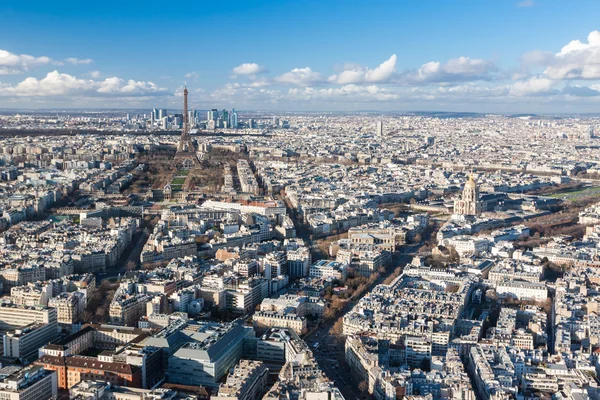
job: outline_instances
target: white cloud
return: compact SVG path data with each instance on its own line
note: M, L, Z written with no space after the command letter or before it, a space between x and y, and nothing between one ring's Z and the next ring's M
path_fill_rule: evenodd
M474 80L490 80L492 77L492 73L498 70L491 61L480 59L474 59L467 57L460 57L452 59L443 64L439 62L429 62L421 66L416 72L405 75L404 80L410 83L455 82Z
M185 78L190 79L197 79L199 75L197 72L190 72L185 74Z
M567 85L561 90L561 94L564 94L568 96L577 97L593 97L600 96L600 92L599 88L575 85L571 86L572 85Z
M234 76L243 75L254 75L262 73L267 72L265 67L255 63L244 63L236 67L232 71Z
M93 61L93 60L89 58L84 59L80 59L71 57L72 58L66 58L65 61L70 64L75 65L88 65L94 62Z
M89 76L95 79L99 78L101 74L100 71L96 70L97 71L93 71L89 72Z
M54 97L59 96L82 97L102 97L110 96L126 98L131 97L161 95L166 94L166 90L149 81L148 82L131 80L126 81L120 78L112 77L100 81L77 78L71 75L52 71L47 74L44 78L40 79L33 77L29 77L20 82L15 85L7 85L0 86L0 96L29 97Z
M291 84L302 86L308 86L325 82L324 77L320 73L313 71L309 66L304 68L296 68L275 78L276 81L280 83Z
M211 99L211 104L218 102L228 103L233 105L250 104L255 107L262 104L275 104L283 99L280 91L276 89L257 88L245 86L238 83L229 83L224 86L215 90L210 95Z
M312 100L320 100L342 102L367 102L378 101L378 102L395 100L400 97L400 93L396 90L385 89L376 85L363 85L350 84L339 87L324 88L316 89L311 87L307 87L302 89L298 88L292 88L288 90L288 95L290 100L301 100L305 101Z
M37 57L29 55L23 54L18 55L5 50L0 49L0 75L18 74L36 67L43 65L48 65L54 61L48 57L44 56Z
M266 87L271 85L271 83L269 80L263 79L257 79L259 80L254 80L247 84L248 87L253 87L257 88Z
M397 56L394 53L390 58L382 63L377 67L373 69L354 64L347 65L341 73L329 77L328 81L332 83L343 84L366 83L377 83L389 81L396 71Z
M63 61L58 61L46 56L35 56L24 54L15 54L8 51L0 49L0 75L5 75L20 74L35 68L47 65L64 65L65 62L74 65L84 65L91 64L94 60L87 58L88 59L67 58Z
M526 53L521 56L521 64L527 67L532 66L540 66L540 65L544 66L550 64L554 59L554 53L547 51L534 50Z
M588 42L584 43L579 40L573 40L563 47L560 52L554 55L553 59L547 60L547 67L545 71L546 76L552 79L600 79L600 31L592 31L588 36Z
M543 77L533 77L527 80L516 82L510 86L510 94L516 96L535 96L553 94L559 93L557 92L556 87L557 82L547 78Z

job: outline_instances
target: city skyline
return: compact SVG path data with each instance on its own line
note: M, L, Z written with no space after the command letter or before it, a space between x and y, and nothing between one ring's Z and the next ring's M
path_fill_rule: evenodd
M176 107L181 103L183 83L187 80L190 93L190 107L202 109L235 107L244 110L297 111L446 111L510 113L563 113L596 112L600 101L600 27L593 18L600 10L600 4L590 1L577 2L577 9L562 1L503 1L493 4L471 1L450 5L435 0L416 5L408 2L381 2L376 5L307 3L301 7L293 3L232 2L226 11L208 3L184 3L185 13L151 4L121 4L117 15L111 15L112 4L75 6L63 1L60 12L40 2L0 7L0 108L32 109L55 108L121 108Z

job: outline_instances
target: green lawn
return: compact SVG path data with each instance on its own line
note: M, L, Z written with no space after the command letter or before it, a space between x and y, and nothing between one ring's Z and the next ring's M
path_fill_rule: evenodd
M185 182L186 178L175 178L171 181L171 185L183 185Z
M559 193L554 193L547 196L557 198L574 201L580 198L594 196L600 196L600 187L590 187L592 188L587 188Z
M190 171L188 170L178 170L176 175L179 176L188 176L188 175Z

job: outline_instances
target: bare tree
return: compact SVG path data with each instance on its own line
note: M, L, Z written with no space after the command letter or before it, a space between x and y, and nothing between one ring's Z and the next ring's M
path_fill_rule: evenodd
M368 383L364 380L360 382L358 386L359 391L364 394L365 393L367 392L368 388Z
M341 316L334 324L331 329L330 332L332 334L337 336L341 336L343 333L343 319Z

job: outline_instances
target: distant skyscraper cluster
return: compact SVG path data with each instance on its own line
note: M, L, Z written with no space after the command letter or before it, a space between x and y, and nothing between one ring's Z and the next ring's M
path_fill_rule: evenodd
M199 111L195 110L188 110L188 120L190 128L221 129L235 129L239 127L239 116L235 109L229 111L224 109L220 111L216 109L212 109L207 112L207 117L204 121ZM162 109L154 108L150 114L150 126L154 128L167 130L168 129L181 129L183 122L183 114L175 114L169 115L167 109Z
M220 112L216 109L212 109L207 112L207 116L206 129L215 129L220 128L229 129L233 128L234 129L239 126L239 118L237 112L233 108L230 112L224 109Z
M158 109L154 108L151 113L151 125L164 129L169 129L173 124L170 125L170 122L175 122L173 117L173 121L169 121L167 109Z
M251 118L241 121L238 112L233 108L230 110L213 108L206 111L205 115L204 111L190 110L187 111L188 129L204 129L208 130L225 129L287 129L292 126L298 126L294 123L291 124L289 120L280 118L279 116L263 116L257 115L257 118ZM149 130L178 130L183 128L184 118L183 113L174 113L170 114L167 109L157 108L153 108L149 115L144 113L143 120L138 120L137 116L133 122L138 122L140 129L144 123ZM127 121L132 122L131 116L127 113Z

